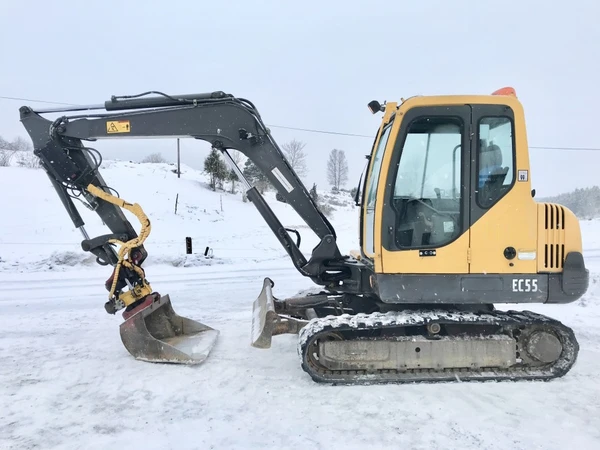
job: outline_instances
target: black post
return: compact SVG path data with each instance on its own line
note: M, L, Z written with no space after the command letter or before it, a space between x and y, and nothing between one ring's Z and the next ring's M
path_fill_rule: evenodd
M177 170L178 178L180 178L180 138L177 138Z
M186 254L192 254L192 238L190 237L186 237Z

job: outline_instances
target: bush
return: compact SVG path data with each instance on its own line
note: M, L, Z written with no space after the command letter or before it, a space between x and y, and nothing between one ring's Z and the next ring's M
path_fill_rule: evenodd
M153 153L143 158L141 162L144 163L165 163L167 162L165 158L160 154L162 153Z
M319 202L319 208L324 215L328 218L331 218L332 213L336 210L332 206L327 203L323 202Z
M17 163L18 166L27 168L36 169L40 168L41 166L40 158L32 152L23 151L18 152Z

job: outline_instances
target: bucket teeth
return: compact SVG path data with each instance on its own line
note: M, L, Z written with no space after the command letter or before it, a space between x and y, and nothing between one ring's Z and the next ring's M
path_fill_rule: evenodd
M140 360L151 362L186 364L200 364L208 357L218 338L219 331L201 323L178 315L173 309L168 294L157 299L150 295L145 301L130 314L124 314L125 320L120 327L120 334L122 342L131 355Z

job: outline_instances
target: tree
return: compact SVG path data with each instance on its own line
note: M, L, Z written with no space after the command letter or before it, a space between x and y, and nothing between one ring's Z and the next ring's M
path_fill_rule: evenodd
M41 167L41 162L38 156L34 154L31 142L21 137L17 137L11 143L0 137L0 166L9 166L13 156L16 157L17 166L36 169Z
M15 151L33 151L33 148L31 143L25 139L19 136L20 137L15 138L11 143L9 143L10 148Z
M312 199L316 202L318 202L319 197L318 196L317 190L316 183L313 183L313 185L309 192L310 195Z
M6 167L10 166L10 162L15 152L12 150L0 147L0 167Z
M306 155L303 150L306 144L300 141L294 139L289 142L282 145L282 149L290 165L299 177L304 177L307 172L306 160Z
M243 170L243 174L246 178L250 184L254 185L259 191L262 195L266 191L270 184L268 179L260 169L249 159L247 159Z
M4 139L0 135L0 167L6 167L10 166L10 162L13 156L17 152L12 148L12 144Z
M204 171L210 175L210 187L215 191L218 184L222 184L223 180L227 179L229 175L229 172L224 161L222 161L218 149L213 148L210 153L207 157L204 162Z
M238 151L234 150L228 150L228 152L235 164L239 167L244 157L242 153ZM236 181L239 181L238 177L235 171L231 169L228 176L228 181L231 181L231 193L235 195L235 185Z
M330 153L327 165L327 176L329 184L332 185L334 191L338 191L348 180L348 167L344 150L333 149Z
M230 193L235 194L235 185L236 181L239 181L236 172L232 169L229 170L229 171L226 179L231 182L231 186Z
M141 162L144 163L166 163L166 162L165 158L160 154L162 153L153 153L149 155L148 155L144 158L143 158Z

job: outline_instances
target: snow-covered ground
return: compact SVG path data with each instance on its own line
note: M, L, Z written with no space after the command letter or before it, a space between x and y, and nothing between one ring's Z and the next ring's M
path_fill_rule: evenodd
M277 336L270 351L250 347L251 308L266 275L275 280L275 295L285 297L313 285L299 275L253 206L236 195L208 191L203 175L187 168L179 181L169 166L108 161L102 171L108 183L127 200L141 203L154 225L146 247L151 252L145 269L154 289L171 296L175 311L221 330L220 337L208 360L200 366L157 365L136 361L123 349L118 332L121 316L108 316L102 308L107 296L103 284L109 273L79 249L80 238L42 171L17 168L0 168L0 188L3 192L0 241L0 448L120 449L299 448L306 449L388 448L533 449L600 449L600 287L600 221L584 221L582 225L587 263L592 273L592 287L582 300L568 305L536 305L528 308L557 318L575 329L581 348L578 362L568 375L552 382L462 383L341 387L317 385L301 370L294 335ZM348 206L336 210L332 218L343 252L357 247L358 210ZM284 224L302 231L304 253L308 254L317 241L290 207L275 201L270 194L269 201ZM89 234L107 232L90 212L84 211ZM185 236L193 236L196 255L185 256ZM214 249L214 258L206 261L201 255L206 245ZM177 215L174 211L176 194L180 194Z

